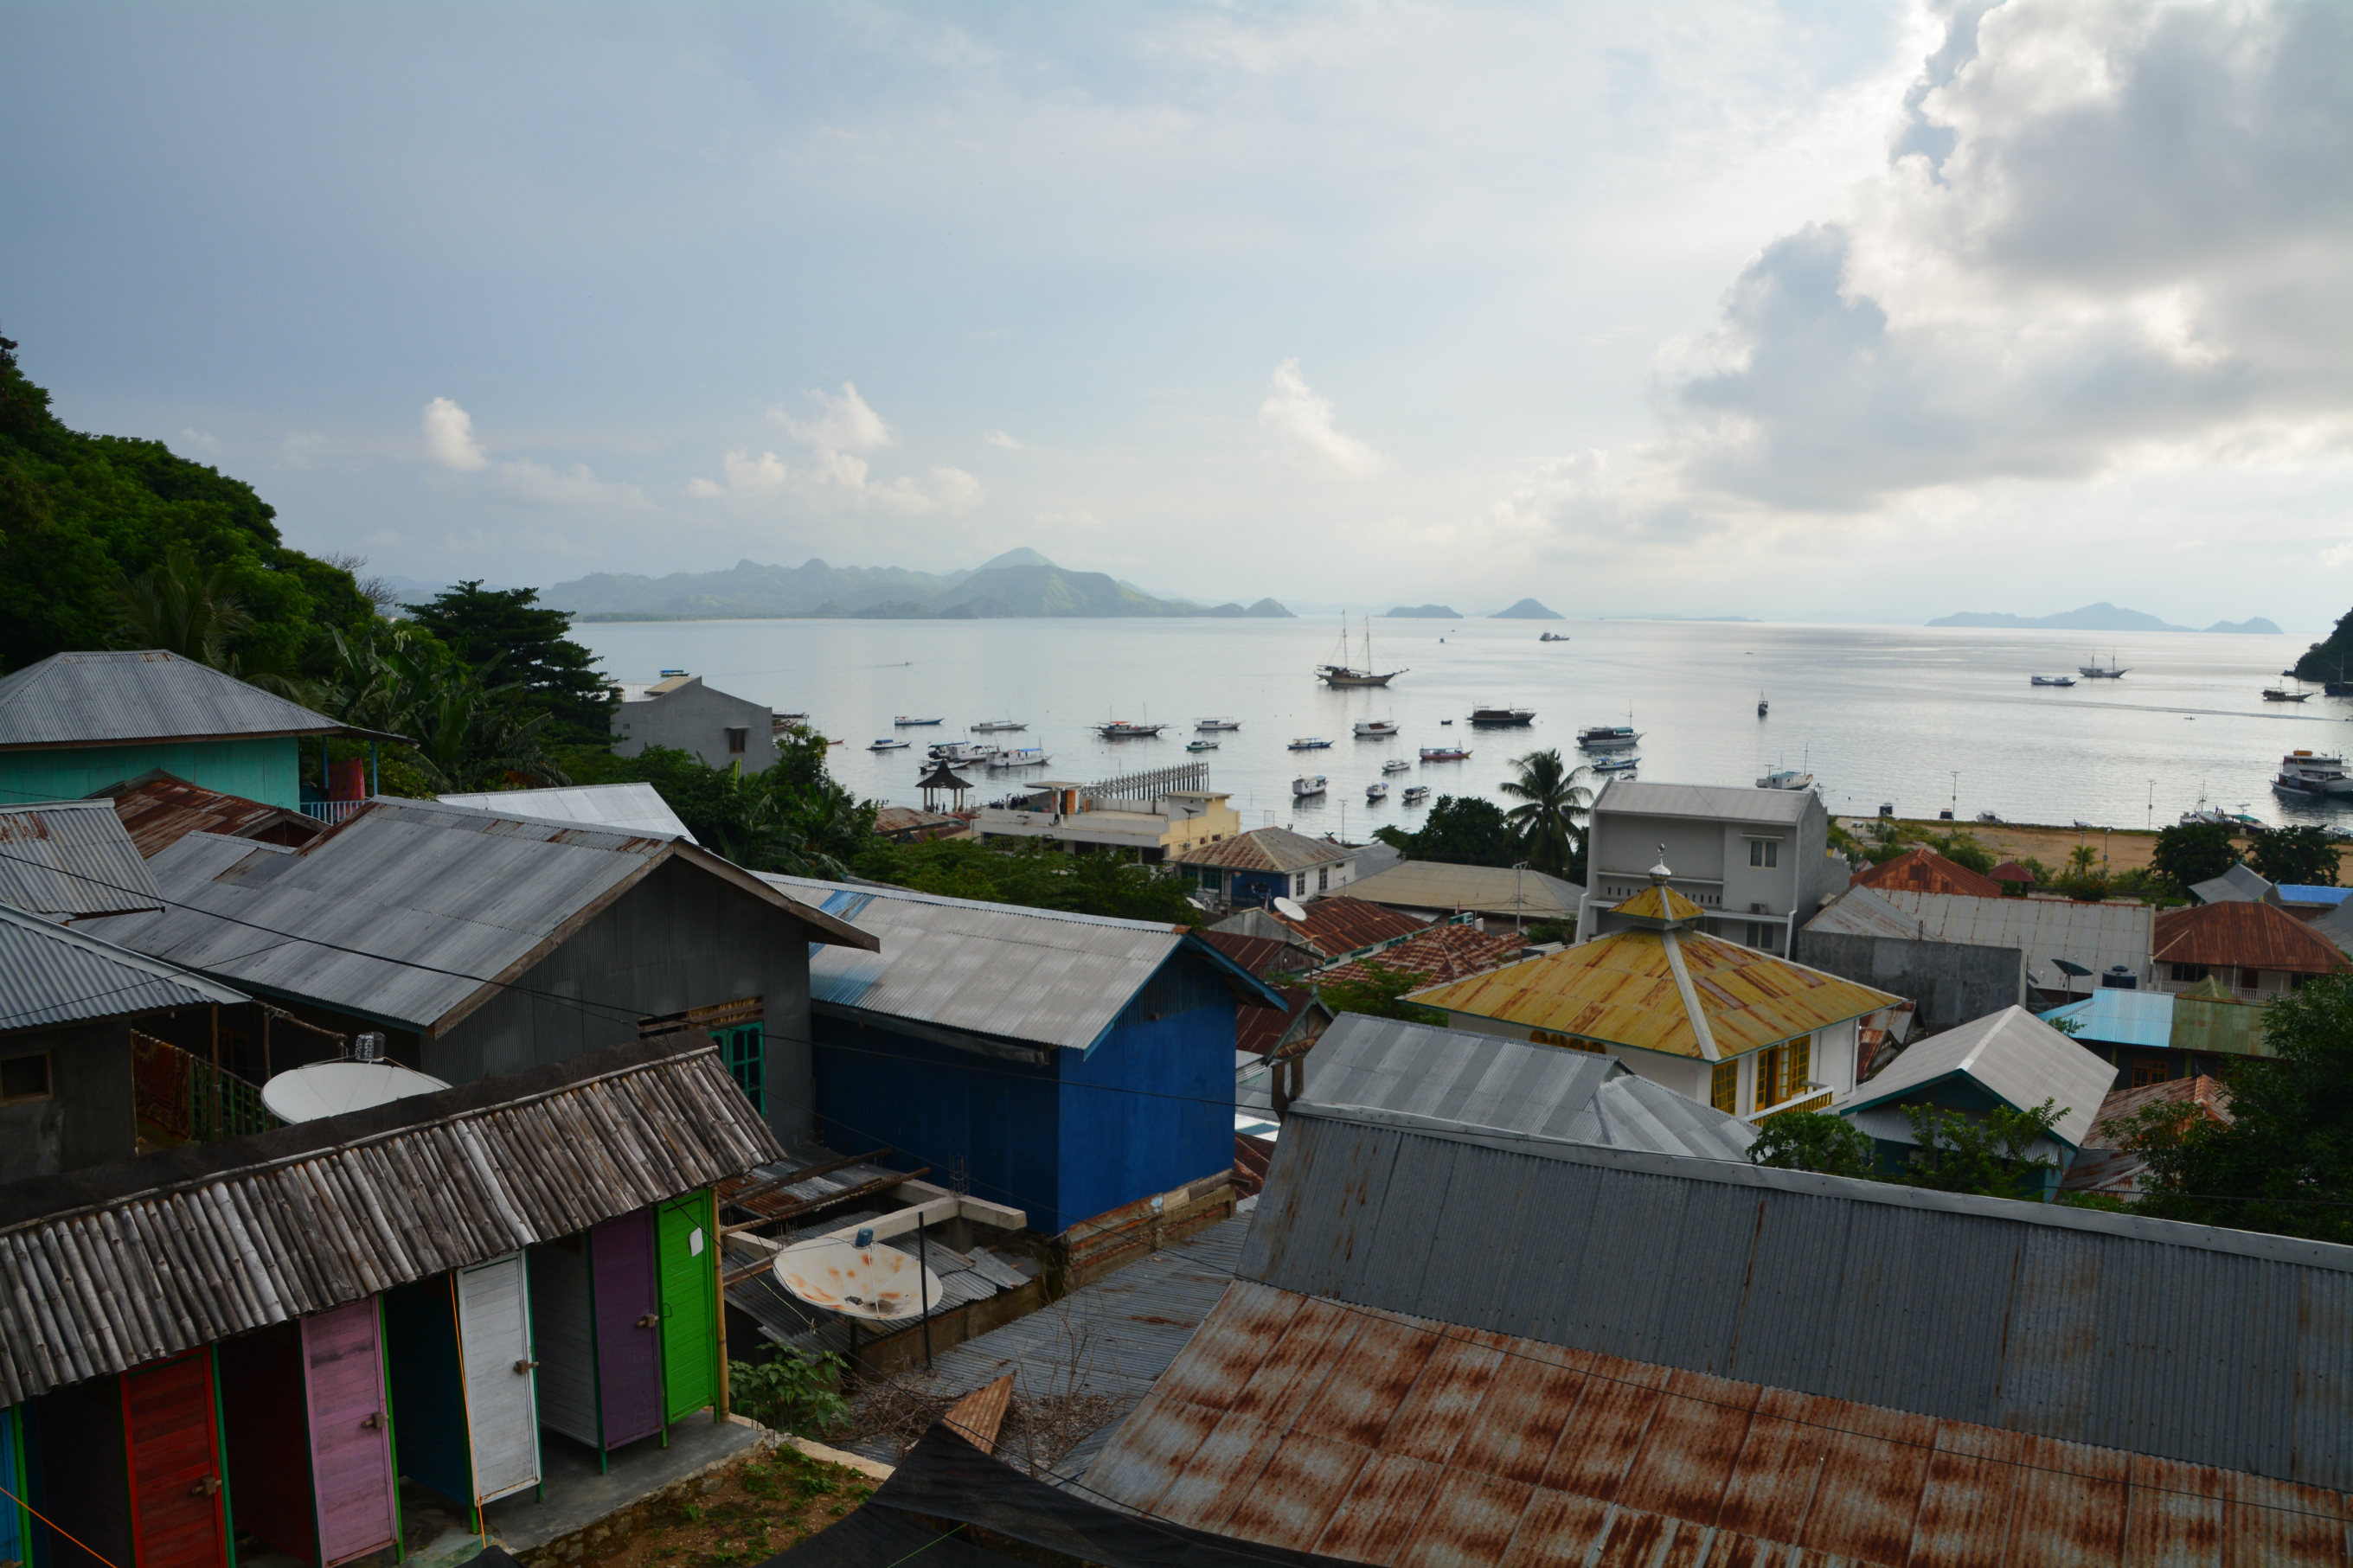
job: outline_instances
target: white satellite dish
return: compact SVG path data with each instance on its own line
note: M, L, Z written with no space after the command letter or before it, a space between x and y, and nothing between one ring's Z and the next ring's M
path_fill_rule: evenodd
M1273 901L1273 908L1279 913L1291 920L1303 921L1308 917L1303 906L1288 897L1278 897Z
M286 1122L298 1123L375 1107L406 1098L438 1091L451 1086L435 1078L387 1061L337 1060L309 1065L273 1075L261 1089L261 1100L266 1109Z
M778 1282L793 1296L807 1304L843 1315L872 1321L891 1321L919 1315L926 1300L935 1309L942 1303L943 1288L938 1277L902 1251L877 1244L862 1247L835 1237L799 1242L779 1252L772 1268Z

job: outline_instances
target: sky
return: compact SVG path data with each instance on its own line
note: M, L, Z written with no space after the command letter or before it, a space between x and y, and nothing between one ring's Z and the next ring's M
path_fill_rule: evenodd
M1564 612L1921 620L1964 608L2043 615L2102 598L2194 626L2255 616L2318 632L2353 601L2353 7L2336 3L2114 4L2109 0L1389 5L21 4L0 54L0 329L74 426L155 438L257 486L292 543L417 579L536 583L766 563L966 568L1014 545L1187 597L1495 608L1528 594Z

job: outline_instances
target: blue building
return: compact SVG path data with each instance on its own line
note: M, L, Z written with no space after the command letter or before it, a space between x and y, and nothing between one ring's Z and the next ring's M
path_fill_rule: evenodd
M887 1147L895 1167L927 1166L943 1185L959 1176L975 1195L1024 1208L1033 1229L1050 1233L1230 1167L1234 1157L1233 1075L1237 1006L1283 1006L1271 989L1187 928L924 895L896 889L767 876L781 890L881 940L878 952L811 947L815 1120L821 1141L845 1152Z

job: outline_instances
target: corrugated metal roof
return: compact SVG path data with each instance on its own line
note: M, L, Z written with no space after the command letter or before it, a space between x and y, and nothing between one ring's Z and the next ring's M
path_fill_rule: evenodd
M160 889L110 802L101 799L0 808L0 903L65 920L159 909L164 901Z
M1643 1149L1715 1159L1743 1159L1757 1132L1741 1121L1651 1082L1609 1057L1401 1021L1345 1013L1305 1057L1303 1098L1320 1104L1370 1107L1539 1138Z
M142 858L149 858L192 832L209 832L239 838L267 838L287 844L305 843L327 831L325 823L305 815L194 784L158 769L96 793L110 801Z
M1983 898L1920 892L1903 889L1850 889L1814 919L1806 929L1970 945L2023 950L2031 968L2047 967L2053 958L2064 957L2099 974L2119 963L2147 982L2155 911L2148 906L2032 898ZM2052 969L2042 976L2056 989L2063 976ZM1884 910L1894 910L1897 926L1886 926Z
M2174 996L2161 993L2104 987L2095 989L2087 999L2063 1007L2036 1014L2046 1022L2068 1018L2079 1024L2073 1037L2081 1042L2159 1048L2170 1047L2174 1027Z
M1729 1058L1870 1013L1901 998L1694 931L1635 930L1618 931L1570 949L1410 994L1411 1000L1427 1006L1613 1045L1705 1059ZM1694 1021L1695 1005L1706 1032Z
M1630 918L1678 924L1703 918L1706 912L1697 903L1659 881L1612 906L1608 912Z
M1990 877L1978 874L1926 847L1917 847L1853 875L1852 885L1886 889L1901 889L1916 892L1999 899L2004 896L2003 883Z
M1349 896L1398 908L1475 911L1490 916L1509 917L1516 913L1530 921L1557 921L1574 918L1583 890L1561 879L1535 871L1409 859L1378 874L1352 880L1347 889Z
M1422 927L1418 934L1377 954L1372 960L1391 973L1418 976L1421 984L1439 984L1483 973L1519 959L1525 950L1525 939L1507 933L1489 934L1477 925L1447 922ZM1313 976L1317 984L1341 984L1372 978L1366 963L1360 960L1320 970Z
M2155 1104L2178 1102L2191 1106L2214 1121L2226 1124L2232 1121L2228 1088L2209 1076L2201 1075L2108 1092L2096 1113L2094 1143L2112 1146L2124 1133L2120 1124Z
M1339 893L1312 900L1303 905L1304 919L1294 919L1273 908L1259 912L1297 932L1310 947L1325 958L1337 958L1366 948L1398 942L1426 930L1426 921L1379 904Z
M782 1152L708 1044L667 1040L613 1047L555 1065L241 1139L194 1146L0 1189L0 1269L16 1288L0 1298L0 1403L8 1403L549 1240L729 1176Z
M1953 1075L1967 1077L2017 1110L2036 1108L2051 1099L2063 1113L2052 1130L2073 1149L2089 1142L2094 1119L2116 1078L2116 1068L2022 1007L2012 1006L1947 1031L1913 1043L1868 1081L1832 1105L1831 1110L1846 1116L1888 1102ZM2130 996L2137 993L2103 993Z
M2269 903L2233 901L2171 910L2156 916L2152 953L2156 962L2316 973L2353 969L2345 953L2294 916Z
M488 810L503 816L596 826L638 835L667 835L697 842L652 784L642 782L446 795L437 797L444 805Z
M1279 966L1289 970L1314 961L1288 941L1213 930L1203 932L1204 939L1245 970L1263 979Z
M230 1005L249 1000L243 993L37 916L0 904L0 1032L191 1005Z
M1802 821L1815 799L1811 792L1655 783L1613 778L1607 783L1591 808L1595 814L1610 813L1652 816L1680 816L1746 821L1788 825Z
M2353 1247L2050 1205L1623 1150L1465 1132L1388 1113L1295 1106L1284 1127L1239 1273L1286 1291L1444 1320L1467 1328L1811 1394L2342 1490L2353 1479ZM1517 1442L1518 1420L1493 1420L1497 1440ZM1267 1397L1280 1408L1284 1384L1261 1380Z
M2334 907L2342 903L2353 893L2353 888L2295 884L2278 884L2275 889L2284 902L2320 905Z
M1349 860L1356 851L1345 846L1278 826L1266 826L1193 847L1173 858L1180 864L1237 869L1287 873Z
M107 745L164 739L250 738L347 732L347 726L198 663L159 650L59 653L0 679L0 749Z
M1010 1041L1083 1051L1098 1039L1152 976L1187 943L1221 967L1231 962L1182 927L920 894L892 888L838 883L762 873L763 879L789 892L821 900L825 911L875 937L880 946L870 953L831 949L811 954L811 991L814 1003Z
M2189 890L2200 902L2209 904L2237 901L2275 903L2280 901L2280 890L2253 868L2242 863L2234 863L2220 876L2190 886Z
M2264 1006L2229 996L2206 996L2186 992L2173 996L2169 1045L2176 1050L2268 1057L2276 1055L2264 1030Z
M568 921L633 885L666 858L684 859L753 897L776 903L809 927L817 940L866 943L872 939L787 898L711 853L681 841L512 818L427 802L380 799L300 851L193 833L146 863L171 906L160 913L115 917L96 928L111 942L235 982L301 996L438 1035L546 949Z
M1086 1490L1165 1523L1390 1568L1487 1568L1549 1563L1831 1568L1859 1564L2344 1563L2345 1494L2269 1483L2255 1477L1761 1385L1240 1282L1084 1477Z

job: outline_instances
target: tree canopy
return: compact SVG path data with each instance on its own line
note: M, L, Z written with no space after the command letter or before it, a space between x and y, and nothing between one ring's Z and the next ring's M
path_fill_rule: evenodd
M2191 886L2221 876L2241 861L2231 826L2219 823L2184 823L2160 830L2151 858L2151 868L2185 897Z
M1521 833L1507 820L1501 807L1482 797L1440 795L1417 833L1388 826L1376 831L1374 837L1395 847L1410 859L1447 863L1507 867L1527 858Z
M1533 752L1514 760L1515 775L1500 785L1502 792L1520 802L1504 817L1521 834L1525 858L1535 869L1580 882L1584 876L1584 826L1593 797L1581 781L1591 776L1588 768L1567 764L1556 748Z
M939 895L1197 927L1203 923L1202 912L1188 900L1186 881L1159 868L1129 862L1115 853L1069 853L1055 840L985 841L955 838L903 846L869 836L851 868L860 876Z
M2295 674L2305 680L2316 681L2353 679L2353 610L2349 610L2338 621L2327 638L2310 647L2295 666Z
M486 589L478 578L446 590L427 604L405 605L418 626L428 632L461 661L498 684L514 683L522 705L551 715L550 737L553 743L604 747L609 743L610 682L595 668L595 655L570 637L570 614L539 605L535 588Z
M2273 883L2297 886L2337 886L2339 872L2339 849L2324 828L2317 825L2273 827L2254 835L2249 859L2253 869Z

